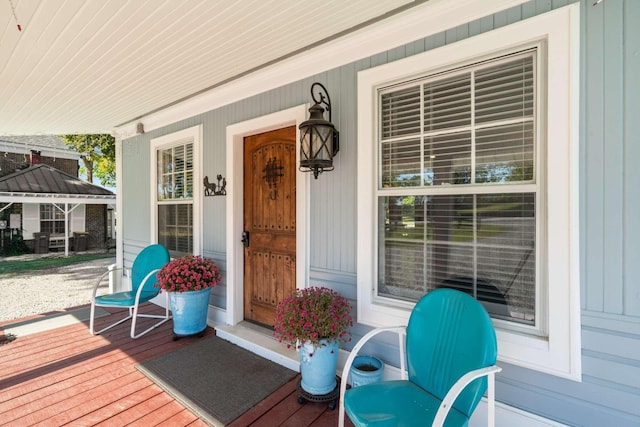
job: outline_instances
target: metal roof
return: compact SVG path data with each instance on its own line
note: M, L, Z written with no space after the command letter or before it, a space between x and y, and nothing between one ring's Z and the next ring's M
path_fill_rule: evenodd
M13 202L52 203L56 202L100 204L111 203L115 200L115 194L107 189L94 185L47 165L37 164L23 170L18 171L0 178L0 202Z

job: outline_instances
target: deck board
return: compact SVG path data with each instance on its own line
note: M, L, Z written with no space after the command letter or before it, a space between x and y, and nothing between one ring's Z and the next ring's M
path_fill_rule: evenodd
M44 426L106 426L123 425L140 426L203 427L207 424L165 392L134 367L140 363L199 341L197 337L186 337L174 342L170 321L137 340L132 340L129 335L130 322L126 322L98 336L88 334L88 326L85 322L20 337L11 342L0 345L0 404L1 424L11 426L37 425ZM231 423L231 427L258 426L336 426L338 410L328 411L328 404L312 403L301 405L297 402L296 377ZM108 309L113 314L96 320L96 329L125 316L124 311ZM141 311L158 314L163 309L147 303ZM140 319L139 330L149 326L156 319ZM0 336L4 327L12 322L1 322ZM215 334L214 330L208 327L206 334ZM43 316L30 316L33 321Z

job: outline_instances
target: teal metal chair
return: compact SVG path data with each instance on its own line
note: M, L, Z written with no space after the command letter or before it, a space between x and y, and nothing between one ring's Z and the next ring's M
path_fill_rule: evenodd
M495 365L497 358L497 345L495 331L490 318L481 303L465 293L451 289L441 288L428 293L414 307L407 326L374 329L363 337L355 346L347 360L342 375L339 416L339 426L344 427L345 412L356 426L392 426L396 427L415 426L467 426L469 419L488 387L488 426L493 427L495 418L495 373L502 370ZM398 333L402 379L365 385L346 390L346 381L352 362L363 345L374 336L387 331Z
M153 244L143 249L137 256L132 266L129 276L131 290L104 295L96 296L97 290L102 280L114 270L108 271L102 275L94 287L91 300L90 327L90 333L95 336L132 318L131 330L130 334L132 338L136 339L171 319L169 308L168 293L164 292L166 300L164 315L157 315L139 314L139 305L152 299L159 294L160 289L154 286L157 281L156 274L170 259L169 253L163 245ZM95 306L106 307L125 307L129 309L128 316L98 331L94 330ZM136 321L138 317L147 318L163 319L144 331L136 335Z

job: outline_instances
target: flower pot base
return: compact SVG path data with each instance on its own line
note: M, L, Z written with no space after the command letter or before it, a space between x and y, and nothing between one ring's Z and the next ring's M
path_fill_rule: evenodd
M303 389L301 379L297 382L298 400L297 398L299 404L305 404L307 401L319 403L323 403L328 402L328 410L334 410L340 395L340 377L336 376L336 385L333 391L323 395L314 395L309 393Z
M190 334L178 334L174 333L173 337L173 341L176 341L182 338L187 337L195 336L202 337L204 336L206 331L206 326L202 331Z

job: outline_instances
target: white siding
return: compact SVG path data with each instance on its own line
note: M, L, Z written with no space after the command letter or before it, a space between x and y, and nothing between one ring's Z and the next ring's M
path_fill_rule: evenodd
M580 230L582 277L580 285L583 341L582 350L583 375L580 383L505 364L497 379L497 399L504 403L569 425L590 426L640 426L640 384L639 379L640 354L636 351L640 340L640 201L640 169L636 166L640 155L640 79L640 57L638 53L640 37L640 0L605 0L593 7L593 0L581 0L580 149ZM310 185L310 284L329 286L356 300L356 254L359 249L356 234L356 113L355 75L359 71L451 43L576 2L565 0L535 0L469 23L453 23L448 30L334 69L216 109L127 140L123 141L123 232L126 264L150 240L148 222L149 202L147 198L149 169L148 147L149 139L203 123L203 175L225 174L225 129L229 125L310 101L309 90L311 83L318 80L327 86L334 106L333 121L341 133L340 151L336 158L336 171L322 175ZM226 253L225 197L204 199L203 254L222 260ZM393 362L392 351L386 342L373 346L371 352ZM367 329L357 324L353 335L362 335Z
M86 205L80 204L71 212L70 217L70 225L69 236L71 237L73 232L85 232L86 212ZM69 208L73 207L73 205L69 205Z
M25 203L23 206L23 216L22 220L23 226L23 240L30 240L34 238L33 233L40 232L40 209L38 204Z

